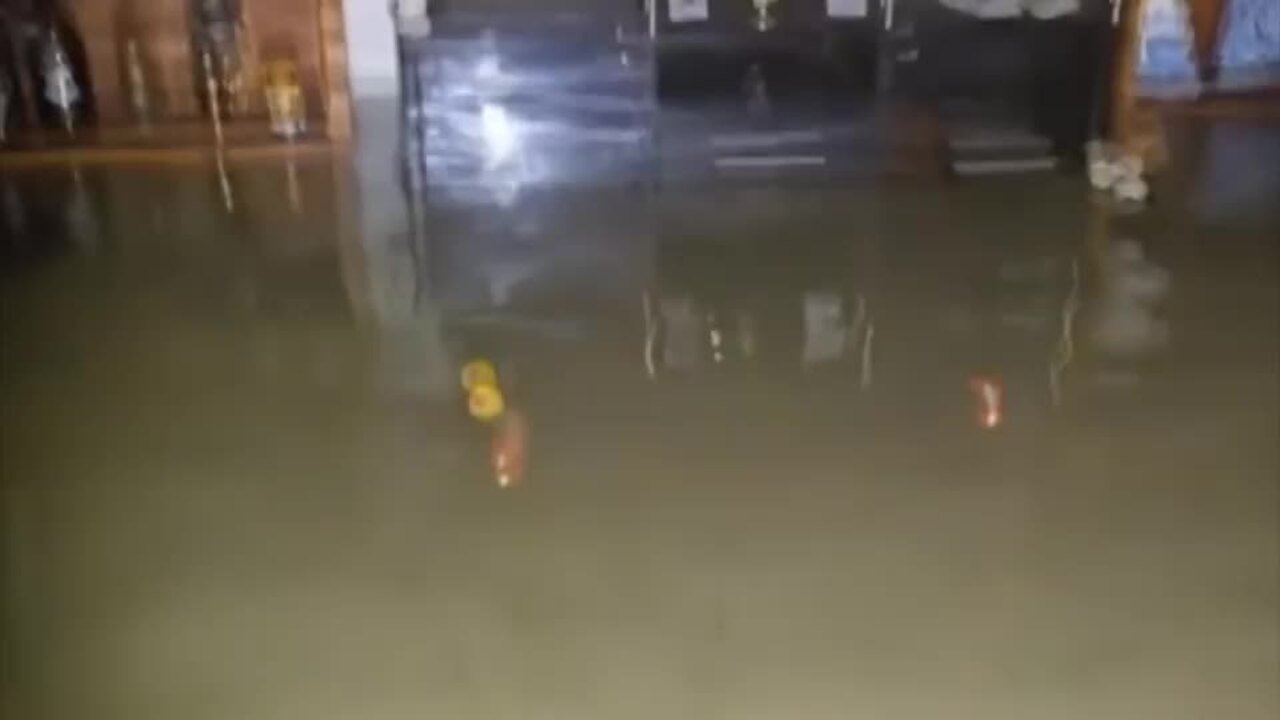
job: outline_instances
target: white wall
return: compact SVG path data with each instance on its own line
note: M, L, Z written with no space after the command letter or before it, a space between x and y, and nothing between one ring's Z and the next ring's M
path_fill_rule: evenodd
M345 23L351 90L356 97L393 96L398 92L397 65L395 36L389 0L344 0L343 7Z

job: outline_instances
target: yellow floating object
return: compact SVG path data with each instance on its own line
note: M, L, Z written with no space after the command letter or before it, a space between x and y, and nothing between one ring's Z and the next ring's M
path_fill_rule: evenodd
M461 370L460 381L463 389L469 393L478 387L484 386L497 387L497 373L493 363L483 358L472 360L465 364Z
M494 384L482 384L471 388L468 394L468 410L471 416L477 420L484 422L491 422L501 417L505 410L505 400L501 392Z

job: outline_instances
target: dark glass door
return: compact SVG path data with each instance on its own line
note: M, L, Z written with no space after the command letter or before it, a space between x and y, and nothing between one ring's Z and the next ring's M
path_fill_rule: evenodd
M1037 16L1037 0L999 4L1010 11L983 15L982 2L942 2L938 0L897 0L890 31L891 85L895 94L923 104L936 114L955 140L957 135L972 135L974 144L990 150L1007 141L1015 156L1034 151L1055 157L1078 156L1085 141L1099 130L1110 75L1108 59L1113 33L1111 4L1108 0L1082 0L1073 12Z
M875 0L692 0L659 0L654 21L659 95L665 101L680 103L744 98L763 83L772 97L781 101L844 103L870 98L875 92L880 4Z

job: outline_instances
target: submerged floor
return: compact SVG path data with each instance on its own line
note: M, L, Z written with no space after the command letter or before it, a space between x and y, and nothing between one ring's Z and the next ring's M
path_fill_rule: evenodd
M1227 127L1199 136L1143 215L1102 225L1079 180L1051 177L895 188L751 188L554 198L510 224L499 213L406 215L397 196L358 189L340 162L232 167L231 210L212 170L102 168L0 176L8 221L3 298L4 703L12 717L37 718L893 718L1274 718L1280 710L1280 464L1277 457L1280 224L1276 131ZM1097 372L1070 411L988 437L934 408L936 370L961 362L921 319L948 314L957 287L971 293L982 269L1015 257L1088 258L1098 236L1136 238L1172 276L1168 342L1157 360ZM656 385L645 377L640 292L666 286L760 309L795 301L811 277L839 286L847 275L876 309L883 345L874 394L864 397L842 379L774 364L748 376L697 374ZM517 298L535 277L538 316L515 323L553 329L522 371L533 435L534 468L525 487L499 492L484 474L484 439L451 413L450 319L496 301Z

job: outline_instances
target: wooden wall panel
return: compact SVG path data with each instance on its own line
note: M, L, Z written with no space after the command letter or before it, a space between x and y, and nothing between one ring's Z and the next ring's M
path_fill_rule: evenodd
M341 0L320 0L320 38L321 44L323 93L327 101L324 110L329 138L333 140L347 140L351 137L353 112L348 75L348 60L342 4Z
M119 121L122 117L124 107L121 103L119 76L114 72L116 45L109 29L113 26L112 3L78 0L67 8L76 27L79 31L84 43L90 78L99 117L102 122L111 123Z
M187 0L134 0L143 7L144 25L147 31L151 33L151 51L154 56L162 111L176 118L191 118L199 114L195 91L194 68L188 23Z

